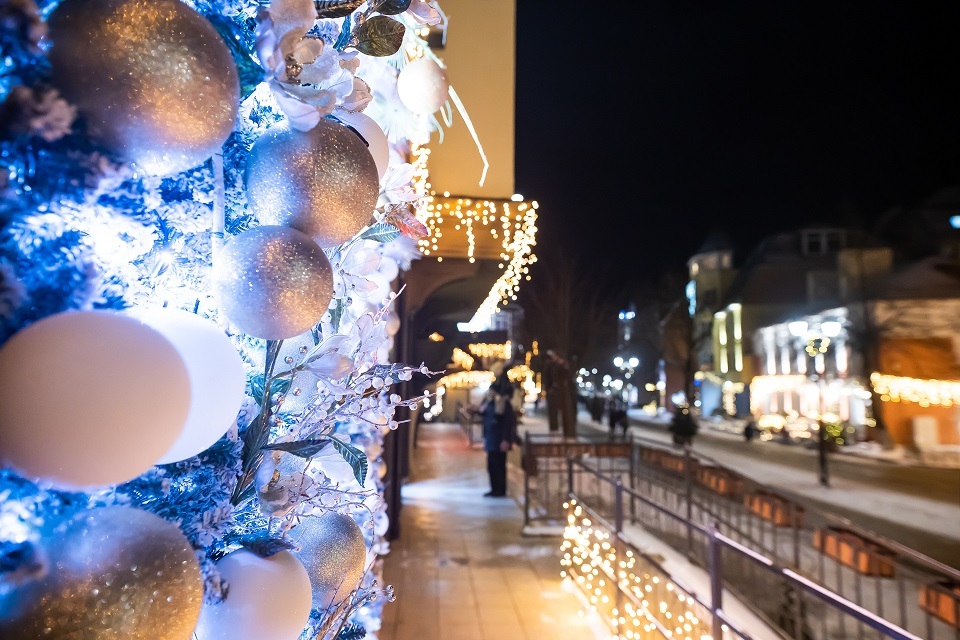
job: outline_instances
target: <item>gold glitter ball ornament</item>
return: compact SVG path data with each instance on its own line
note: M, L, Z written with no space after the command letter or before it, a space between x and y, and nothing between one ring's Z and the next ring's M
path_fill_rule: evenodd
M305 517L298 526L290 531L290 537L301 546L295 555L303 564L310 578L313 590L313 607L323 611L344 601L359 585L365 570L367 550L363 533L352 517L336 512L328 512L318 517Z
M231 239L214 258L213 282L220 309L237 329L253 337L271 340L287 339L305 332L317 324L328 309L333 293L332 267L323 250L308 235L288 227L268 225L246 230Z
M69 638L73 640L190 640L202 607L203 581L198 562L188 541L176 525L143 510L121 506L82 511L62 529L42 537L39 551L48 561L47 573L41 578L18 585L11 591L0 592L0 636L6 640L34 640L38 638Z
M50 59L54 84L68 101L77 106L90 136L112 152L151 175L170 175L201 165L225 142L237 118L240 91L237 68L223 39L206 19L179 0L64 0L49 18Z
M347 127L329 118L321 118L317 126L306 132L297 131L282 123L267 130L255 143L248 158L247 171L247 194L250 207L261 224L287 226L301 231L311 237L323 248L330 248L350 239L371 221L379 194L379 178L375 160L361 138Z

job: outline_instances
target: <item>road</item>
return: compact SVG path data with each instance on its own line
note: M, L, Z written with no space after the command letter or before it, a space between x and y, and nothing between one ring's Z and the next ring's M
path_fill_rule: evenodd
M745 442L741 436L713 430L704 426L693 443L694 451L757 482L773 487L812 508L818 508L843 516L863 527L915 549L951 566L960 568L960 469L922 467L832 453L829 461L831 488L821 487L818 481L815 451L796 445L759 441ZM670 444L670 435L663 421L631 418L631 431L638 436L666 444ZM606 425L594 424L586 413L581 413L579 423L582 431L607 432Z

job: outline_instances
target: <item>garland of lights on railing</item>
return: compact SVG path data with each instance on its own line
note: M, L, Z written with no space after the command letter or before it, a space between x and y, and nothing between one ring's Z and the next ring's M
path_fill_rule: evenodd
M652 636L692 640L712 640L709 611L692 596L686 593L665 576L655 575L657 570L628 548L618 553L618 544L614 533L593 522L584 508L573 498L563 504L568 514L561 551L561 577L571 579L576 585L588 609L603 618L613 631L612 639L639 640ZM618 596L622 603L622 612L617 606Z
M874 390L880 396L883 402L893 402L916 403L923 407L932 406L950 407L960 403L960 381L931 379L922 379L882 374L874 371L869 378Z

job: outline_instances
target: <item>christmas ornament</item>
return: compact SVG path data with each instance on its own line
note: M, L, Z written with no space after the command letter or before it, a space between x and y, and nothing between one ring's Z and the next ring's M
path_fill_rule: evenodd
M290 532L290 538L300 545L300 550L294 553L306 567L313 589L313 607L323 611L342 602L357 588L364 573L367 551L362 530L350 516L336 512L328 512L318 517L305 517L300 524Z
M137 319L109 311L68 311L43 318L15 334L0 351L0 461L26 476L61 489L91 489L128 481L149 470L173 445L182 432L190 409L190 381L187 368L174 346L162 334Z
M347 111L339 108L334 111L333 115L336 119L359 135L366 145L376 164L379 179L382 179L388 167L390 156L390 149L386 135L375 120L369 116L358 111Z
M281 551L264 559L247 549L239 549L223 557L216 565L220 575L227 583L228 591L223 601L215 604L204 604L195 630L196 640L297 640L308 622L311 608L311 583L305 567L288 551Z
M322 249L306 235L295 229L281 226L261 226L244 231L230 240L218 255L213 268L214 287L222 312L241 331L254 337L272 340L286 339L303 333L318 323L328 308L333 294L333 281L330 263Z
M214 323L194 313L178 309L156 308L134 312L135 316L165 336L174 346L186 365L190 382L190 408L186 423L179 437L170 449L156 463L167 464L195 456L214 444L232 426L243 403L246 386L246 376L244 363L236 348L225 332Z
M441 108L447 99L450 84L446 72L436 61L428 57L422 57L407 63L399 73L397 79L397 91L400 101L412 112L425 115L431 114Z
M342 124L328 118L321 118L317 126L306 132L296 131L285 125L278 125L267 130L253 146L248 160L247 171L248 202L261 224L287 226L301 231L314 239L321 247L329 248L350 239L370 221L379 196L379 179L374 158L358 135Z
M200 569L192 548L177 526L151 513L130 507L117 506L80 512L62 530L47 534L40 541L40 551L49 561L48 571L43 577L0 594L0 636L7 640L33 640L37 638L74 638L81 640L190 640L201 609L203 585Z
M171 175L202 164L223 144L233 127L237 116L240 91L237 68L223 39L209 22L180 0L65 0L54 11L49 19L50 58L54 83L67 100L77 106L86 121L87 133L106 148L152 175Z

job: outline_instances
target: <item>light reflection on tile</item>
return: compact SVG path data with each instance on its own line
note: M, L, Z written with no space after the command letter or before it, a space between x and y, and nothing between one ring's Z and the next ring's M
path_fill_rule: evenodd
M391 551L384 559L384 581L396 588L397 602L384 604L382 630L376 635L381 640L538 640L542 638L592 640L599 636L578 614L581 605L573 595L561 589L558 538L521 536L523 518L520 506L513 498L490 499L481 496L489 489L483 451L471 449L458 424L422 424L412 460L411 477L404 486L399 539L391 542ZM522 475L511 469L510 482L512 495L522 494Z

